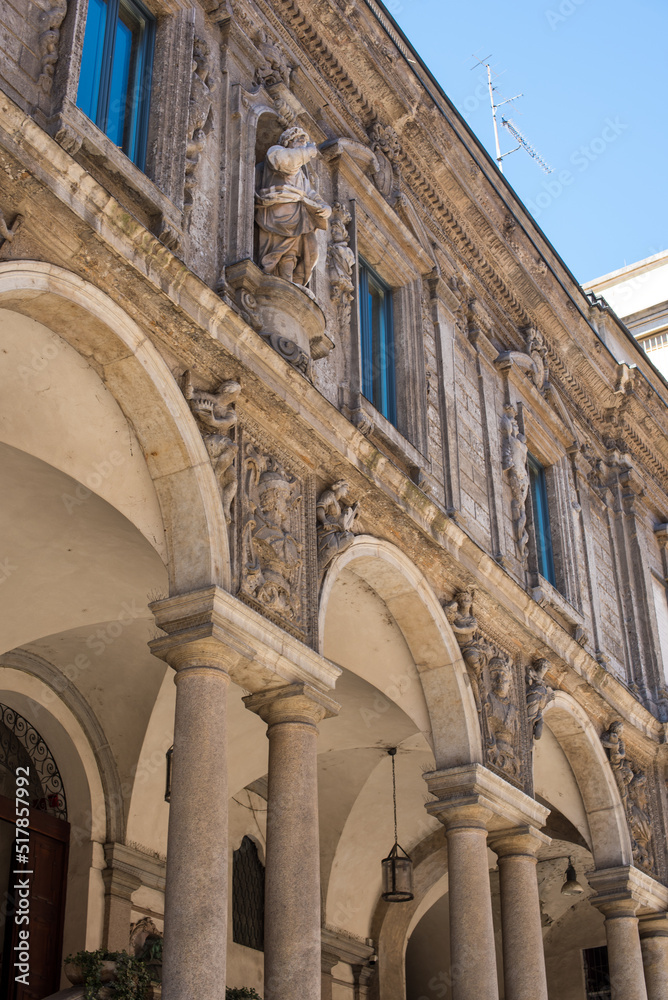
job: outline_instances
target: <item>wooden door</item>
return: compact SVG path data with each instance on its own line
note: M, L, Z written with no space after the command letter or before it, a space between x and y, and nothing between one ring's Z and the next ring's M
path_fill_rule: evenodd
M7 919L4 939L0 995L5 1000L41 1000L58 991L60 982L63 923L69 839L69 824L48 814L31 809L29 821L29 866L12 863L9 872L0 873L3 883L7 876ZM30 931L30 971L27 983L17 982L14 964L20 927ZM29 924L17 925L15 921L17 902L14 892L15 882L25 879L29 881ZM0 819L14 823L15 802L0 796ZM25 867L31 874L13 875L14 871Z

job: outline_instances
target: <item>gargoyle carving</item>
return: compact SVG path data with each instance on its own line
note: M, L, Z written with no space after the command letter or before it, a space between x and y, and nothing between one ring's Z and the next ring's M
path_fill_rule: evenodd
M348 490L348 483L341 479L323 491L319 496L316 507L319 569L322 572L333 558L351 545L355 537L352 529L358 510L359 503L349 504L341 503Z
M240 384L235 379L223 382L215 394L193 388L189 371L185 377L184 395L188 401L201 433L210 458L220 491L226 524L231 524L231 506L237 491L237 481L234 464L238 449L234 436L237 420L235 406L241 390Z

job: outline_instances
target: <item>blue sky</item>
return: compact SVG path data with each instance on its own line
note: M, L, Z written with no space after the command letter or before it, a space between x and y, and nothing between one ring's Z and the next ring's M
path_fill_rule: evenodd
M634 4L612 0L482 0L385 0L386 6L467 123L493 156L495 148L484 67L471 70L475 59L492 55L491 64L496 73L497 101L522 93L524 97L504 108L554 172L547 175L521 150L504 159L505 176L578 280L584 282L668 248L668 200L665 189L668 170L668 58L668 3L664 0L635 0ZM516 143L501 129L502 153Z

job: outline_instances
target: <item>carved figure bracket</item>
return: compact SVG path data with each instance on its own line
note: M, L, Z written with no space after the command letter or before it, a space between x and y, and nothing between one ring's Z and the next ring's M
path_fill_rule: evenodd
M655 867L650 810L647 787L647 776L643 770L628 758L623 734L624 722L616 719L601 736L601 742L605 749L618 786L625 812L631 838L634 864L639 868L649 874L653 874Z
M229 525L232 519L231 506L237 494L237 479L234 465L238 450L238 446L234 438L237 422L236 403L241 391L239 382L232 380L223 382L215 393L195 389L192 384L191 373L187 371L184 377L184 395L196 420L210 458L220 491L225 521Z
M330 243L328 249L328 274L330 282L330 294L336 306L339 323L342 330L346 330L350 323L351 305L354 293L353 269L355 265L355 255L349 245L350 239L347 227L352 220L352 216L345 206L336 201L332 207L332 214L330 220Z
M542 735L544 723L543 714L548 704L554 698L554 694L544 678L550 665L548 660L544 658L537 658L527 667L526 676L526 699L529 730L533 740L539 740Z
M190 213L193 203L193 192L196 185L195 173L208 136L213 128L212 96L216 86L215 81L212 77L209 61L209 51L206 42L199 38L195 38L193 48L188 130L187 134L184 194L184 210Z
M353 529L360 503L346 504L343 499L348 492L349 487L347 481L339 480L326 489L319 495L316 506L318 560L319 570L321 575L335 556L349 548L355 537Z
M511 513L517 553L520 562L525 566L527 558L528 533L526 527L527 518L526 503L530 482L527 464L528 450L525 434L520 431L517 416L517 408L511 403L505 403L504 414L500 422L502 457L502 469L507 476L511 492Z

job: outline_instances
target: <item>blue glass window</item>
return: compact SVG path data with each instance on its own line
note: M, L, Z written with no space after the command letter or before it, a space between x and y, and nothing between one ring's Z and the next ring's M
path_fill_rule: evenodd
M546 477L544 467L530 455L528 461L536 543L538 568L541 575L555 587L556 580L549 515Z
M359 264L360 318L362 381L362 393L391 423L396 424L396 404L394 339L391 290L361 258Z
M155 28L155 21L141 5L133 0L89 0L77 100L77 105L141 169L145 168L150 87Z

